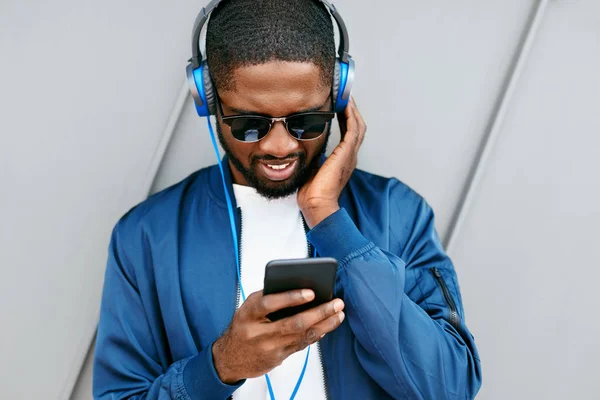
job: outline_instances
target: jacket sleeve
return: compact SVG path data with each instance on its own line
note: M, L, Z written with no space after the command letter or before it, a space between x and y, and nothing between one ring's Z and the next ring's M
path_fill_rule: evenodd
M124 249L135 251L145 251L124 245L123 241L127 235L120 233L120 225L117 224L111 239L103 292L99 324L96 343L93 373L93 399L183 399L187 400L206 399L224 399L231 395L239 386L228 385L221 382L214 367L212 357L212 345L207 347L197 354L177 361L168 366L161 361L169 351L159 348L165 344L155 342L144 309L144 305L136 284L134 270Z
M364 237L343 208L327 218L309 232L309 239L321 256L329 256L340 260L335 290L344 299L347 320L356 337L355 350L364 369L392 398L421 399L472 399L477 393L481 384L480 360L472 336L465 325L457 280L453 265L443 250L434 227L433 211L420 197L414 210L404 210L414 214L414 218L398 227L390 226L389 241L401 240L399 254L392 254L382 250ZM398 219L390 215L390 224Z

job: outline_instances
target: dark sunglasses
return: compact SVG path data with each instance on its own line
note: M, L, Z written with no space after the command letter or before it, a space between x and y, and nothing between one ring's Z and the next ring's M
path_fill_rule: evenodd
M335 117L335 112L322 112L318 111L295 114L285 117L274 118L256 115L244 115L224 116L221 103L218 99L219 110L223 122L230 127L233 137L239 141L248 143L252 142L256 142L264 138L270 131L274 123L279 121L284 122L286 128L288 132L294 139L305 141L317 139L326 132L331 121Z

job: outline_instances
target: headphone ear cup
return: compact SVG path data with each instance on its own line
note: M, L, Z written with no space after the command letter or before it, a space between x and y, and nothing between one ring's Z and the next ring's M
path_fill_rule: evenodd
M332 87L332 91L334 107L334 110L337 109L337 103L340 81L340 64L339 59L335 58L335 62L333 80Z
M205 98L206 102L210 115L216 115L216 104L215 93L212 80L210 74L206 60L202 62L202 71L204 91Z
M354 77L354 61L348 56L348 62L346 63L336 59L334 79L333 93L335 97L334 104L334 108L335 112L340 113L344 111L347 106L350 99L350 94L352 89Z

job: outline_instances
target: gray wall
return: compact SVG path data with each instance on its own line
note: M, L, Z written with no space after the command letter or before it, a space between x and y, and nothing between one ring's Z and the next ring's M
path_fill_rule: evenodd
M53 1L31 0L1 0L0 5L0 272L0 358L0 397L8 399L67 399L76 379L95 330L110 231L117 218L133 204L145 197L148 170L181 84L182 66L189 54L189 32L197 7L197 1L186 0L173 3L155 0Z
M598 104L600 84L600 3L594 0L552 1L517 0L379 1L337 3L351 33L351 51L357 63L356 100L370 128L360 155L359 167L382 175L399 177L426 197L436 212L438 229L450 246L462 288L468 321L480 348L485 378L480 399L591 399L597 397L594 362L600 355L595 339L600 336L600 323L591 316L599 304L592 286L600 277L593 247L600 214L594 206L600 202L600 150ZM0 229L1 303L0 353L8 360L0 368L0 386L6 398L67 398L87 353L96 321L109 232L117 218L150 191L157 191L214 161L204 121L196 117L190 100L182 95L183 71L189 51L188 34L199 4L146 1L88 3L60 0L50 5L40 1L3 3L0 15L0 44L3 56L0 101L0 177L4 189L0 201L3 225ZM91 399L90 360L87 356L72 398ZM476 164L480 166L471 190L467 192Z
M484 362L485 383L481 399L598 399L600 395L598 380L600 322L596 316L600 303L598 288L600 265L597 254L600 220L600 120L598 109L600 102L600 2L593 0L551 2L510 108L480 188L455 247L454 260L458 266L470 324L480 348Z

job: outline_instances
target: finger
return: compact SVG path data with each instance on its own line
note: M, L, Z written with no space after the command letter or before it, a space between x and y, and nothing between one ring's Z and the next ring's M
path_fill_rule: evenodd
M308 346L313 344L320 340L325 335L335 330L341 325L345 318L345 313L342 311L334 314L309 328L304 334L290 336L291 339L286 347L286 352L289 354L302 350Z
M356 166L357 162L357 156L364 133L360 129L362 118L358 119L356 116L356 105L352 97L344 111L345 124L341 124L340 114L337 115L340 122L341 136L341 141L334 149L325 162L324 166L330 164L335 165L344 170L343 176L349 177Z
M343 310L344 306L344 302L340 299L334 299L334 300L287 318L277 321L279 332L283 335L289 335L302 333L320 322Z
M300 290L296 290L262 296L252 309L252 316L259 319L263 319L270 313L286 308L301 305L307 303L313 300L315 295L313 291L309 289L304 289Z
M306 334L307 339L311 339L311 344L321 339L325 335L335 330L342 324L345 319L345 314L342 310L334 315L325 320L320 322L309 329Z

